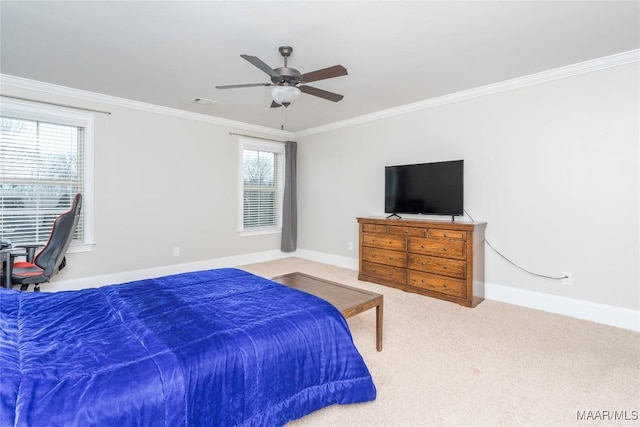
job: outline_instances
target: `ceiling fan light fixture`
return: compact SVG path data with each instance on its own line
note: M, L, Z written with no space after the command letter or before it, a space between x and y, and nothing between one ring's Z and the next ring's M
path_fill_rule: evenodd
M282 105L288 105L293 102L297 100L301 93L300 89L294 86L286 85L281 86L274 86L271 91L272 98L275 103Z

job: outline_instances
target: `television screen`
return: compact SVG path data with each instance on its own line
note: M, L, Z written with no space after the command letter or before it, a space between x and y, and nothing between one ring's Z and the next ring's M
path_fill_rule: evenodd
M395 166L386 166L385 171L385 212L395 214L420 214L458 216L463 216L463 160L415 164Z

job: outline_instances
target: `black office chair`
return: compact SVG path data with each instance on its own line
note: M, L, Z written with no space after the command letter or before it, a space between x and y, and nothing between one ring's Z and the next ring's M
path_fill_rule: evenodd
M27 250L27 261L14 262L11 271L11 286L21 285L21 290L27 290L30 284L34 284L34 291L40 291L39 285L50 281L51 277L58 273L66 264L65 254L71 242L80 217L82 202L82 193L77 193L74 198L70 210L60 215L54 222L48 242L40 252L34 257L36 245L17 245Z

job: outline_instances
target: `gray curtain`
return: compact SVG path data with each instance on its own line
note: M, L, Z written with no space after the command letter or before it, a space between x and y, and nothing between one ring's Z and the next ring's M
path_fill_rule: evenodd
M292 252L296 250L297 246L297 192L296 167L297 143L293 141L287 141L285 144L285 179L283 199L283 212L281 242L281 252Z

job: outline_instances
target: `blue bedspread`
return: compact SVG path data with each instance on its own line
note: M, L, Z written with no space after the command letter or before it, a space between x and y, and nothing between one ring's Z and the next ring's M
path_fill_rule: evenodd
M0 426L233 426L263 426L280 425L330 404L362 402L375 399L376 390L366 366L354 346L346 322L335 308L321 299L237 269L217 269L169 276L86 290L51 293L32 293L0 289L1 318L0 353Z

